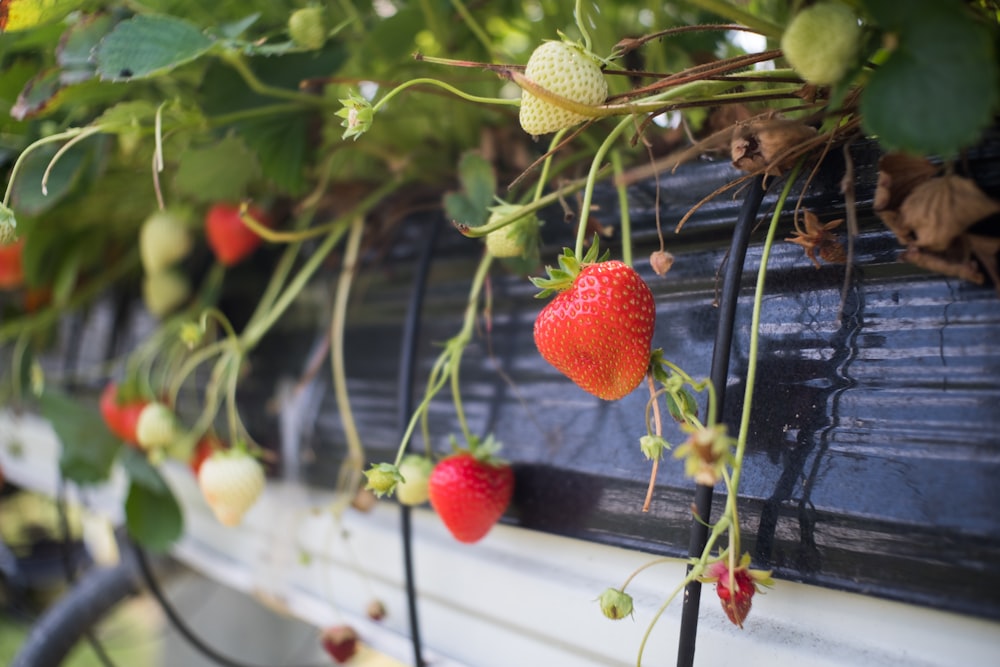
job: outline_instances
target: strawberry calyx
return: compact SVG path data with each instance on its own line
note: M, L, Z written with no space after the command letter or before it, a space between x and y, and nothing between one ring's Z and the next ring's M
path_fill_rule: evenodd
M450 436L452 455L468 454L481 463L494 467L501 467L509 465L509 462L497 455L503 444L490 433L484 439L476 436L469 436L466 447L460 447L457 440L454 436Z
M391 463L382 463L373 463L370 468L363 473L367 480L365 488L373 492L379 498L392 494L398 483L405 481L397 466Z
M558 267L546 266L547 278L530 277L532 283L541 290L535 298L544 298L570 288L585 266L606 261L611 254L607 251L601 256L596 238L595 241L590 247L582 259L578 258L572 249L564 248L563 252L558 258Z
M341 139L352 138L356 140L370 128L373 121L374 111L372 104L358 93L351 91L347 97L338 101L344 106L334 114L344 119L341 124L345 129Z

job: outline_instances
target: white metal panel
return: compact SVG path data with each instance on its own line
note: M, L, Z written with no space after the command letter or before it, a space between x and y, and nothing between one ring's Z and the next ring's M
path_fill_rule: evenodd
M652 559L645 554L500 525L475 546L455 543L430 510L414 511L414 544L422 633L432 664L501 667L513 665L595 666L632 665L647 623L664 598L683 577L683 562L669 561L644 571L629 588L637 603L634 618L613 622L601 616L595 599L606 586L619 586L630 572ZM274 480L237 530L218 525L202 500L193 476L183 465L167 465L165 473L185 509L186 535L173 551L179 559L217 581L252 594L263 603L319 626L345 620L355 625L368 644L404 662L411 663L406 628L398 507L383 501L367 515L349 509L338 522L332 513L333 495ZM708 589L703 600L696 664L704 666L729 665L847 667L905 665L923 667L992 663L1000 643L1000 623L778 580L774 590L757 597L744 631L731 626ZM58 486L58 443L45 422L35 417L0 413L0 464L12 482L52 494ZM646 649L645 666L674 665L680 605L676 600L660 620ZM118 519L124 488L118 473L111 484L85 494L86 502ZM363 610L373 596L385 601L390 614L381 624L368 621Z

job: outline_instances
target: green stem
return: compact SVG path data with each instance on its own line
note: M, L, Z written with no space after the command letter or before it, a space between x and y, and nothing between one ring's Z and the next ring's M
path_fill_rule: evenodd
M783 31L781 27L725 0L686 0L687 3L705 11L712 13L735 23L739 23L771 39L780 39Z
M479 296L485 283L494 257L488 252L484 253L473 279L466 307L462 329L453 341L449 342L449 348L452 348L451 362L449 366L453 402L459 424L467 443L471 443L472 437L463 408L459 384L459 373L461 360L465 349L472 338L478 311Z
M620 152L616 150L611 152L610 158L615 179L619 205L619 216L621 223L622 261L629 266L633 265L631 230L631 222L629 210L627 187L620 178L624 172Z
M742 463L749 432L749 426L758 361L760 322L768 262L781 214L793 185L804 160L800 159L789 173L783 189L780 195L772 217L762 251L755 290L750 329L750 339L748 349L748 362L743 403L733 467L732 486L729 496L734 497L738 490Z
M12 167L4 197L2 203L5 207L9 206L15 180L26 158L37 149L45 145L58 142L69 139L70 140L83 133L92 134L94 128L84 127L82 128L74 128L36 140L22 151Z
M244 81L249 89L261 95L292 101L313 107L329 106L330 101L322 97L302 93L282 88L271 86L261 81L249 66L239 52L227 50L220 54L221 59L233 68Z
M496 98L479 96L467 93L447 83L436 79L424 77L408 80L390 91L373 105L372 109L375 113L390 100L398 94L409 88L418 85L429 85L441 88L461 98L471 102L509 106L520 106L520 100L516 98Z
M343 262L335 293L331 323L331 344L330 355L334 392L343 427L348 453L345 464L350 466L360 474L364 461L364 450L354 417L350 402L344 358L344 333L347 316L347 308L351 287L358 263L360 246L364 228L364 216L358 216L352 222L345 248Z
M452 5L468 28L485 49L486 53L493 57L494 52L491 41L488 35L475 19L461 0L451 0Z
M539 197L517 209L513 212L488 224L475 227L470 227L463 225L459 225L459 231L465 236L472 238L481 237L515 222L528 214L537 212L549 205L556 203L562 198L585 187L590 177L572 181L545 196ZM610 171L609 166L598 171L598 176L602 176Z
M594 189L601 167L604 158L620 134L634 124L634 119L629 116L620 120L616 126L606 137L594 155L586 181L578 225L575 249L575 254L578 260L582 261L584 254L583 248L587 235L588 224Z
M583 41L585 51L589 53L592 51L592 40L588 29L586 25L586 19L583 10L583 0L576 0L574 10L574 19Z

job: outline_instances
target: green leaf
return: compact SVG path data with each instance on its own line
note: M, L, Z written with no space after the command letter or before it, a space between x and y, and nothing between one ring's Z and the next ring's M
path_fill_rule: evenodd
M166 551L183 533L183 517L181 509L175 497L154 468L150 467L150 473L160 479L160 488L154 489L151 485L139 483L134 477L125 503L126 527L131 537L148 549L159 552Z
M121 464L129 474L132 484L140 486L155 494L170 494L170 489L157 470L142 453L133 448L127 448L122 452Z
M256 12L235 21L224 24L218 28L218 32L224 37L230 39L235 39L239 37L255 23L260 19L261 14Z
M979 139L983 130L989 125L1000 100L998 81L1000 77L993 40L988 28L974 19L960 1L920 0L914 3L899 3L886 0L872 0L867 4L881 27L897 36L899 44L873 75L861 98L861 111L866 131L877 136L881 144L888 149L950 157Z
M51 424L63 448L59 463L61 472L66 478L81 484L95 484L107 479L116 456L122 443L108 431L95 405L85 405L55 391L45 391L40 398L41 413Z
M444 204L447 215L452 219L473 227L485 224L490 216L489 208L494 202L496 187L496 179L493 167L487 160L477 153L470 152L462 156L458 166L458 176L463 188L461 192L447 193L444 198Z
M199 27L187 21L167 16L141 15L118 24L115 29L102 40L95 51L98 73L103 80L123 81L154 76L196 59L207 52L216 43L213 39L202 32Z
M198 201L237 200L244 196L248 185L260 175L260 166L255 155L251 152L240 138L235 136L229 136L216 143L205 147L190 148L181 154L174 184L178 192Z
M95 14L85 16L68 28L62 37L56 50L56 61L62 69L60 79L64 85L78 83L94 76L95 68L92 57L93 50L99 43L114 27L116 20L109 14Z
M285 115L242 124L239 128L240 135L248 147L259 159L262 175L282 191L290 195L297 195L302 193L305 187L305 162L309 154L307 142L308 115L304 113L290 115Z

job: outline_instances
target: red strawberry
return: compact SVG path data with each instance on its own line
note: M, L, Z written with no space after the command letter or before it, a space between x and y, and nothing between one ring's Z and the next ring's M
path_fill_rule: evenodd
M716 582L716 591L724 611L733 624L741 628L751 609L753 597L757 591L759 585L769 586L773 584L770 573L750 569L750 554L744 554L738 566L730 572L728 559L724 559L709 566L702 578L703 582Z
M443 459L434 467L429 480L429 499L432 506L454 537L462 543L473 543L485 536L506 510L513 494L514 478L510 465L493 457L500 445L490 437L483 442L473 442L468 450L461 450Z
M345 625L329 627L321 634L321 642L324 649L337 664L344 664L356 654L358 646L358 635L352 627Z
M620 261L596 261L596 243L580 263L569 249L559 258L560 269L549 269L549 279L532 279L536 286L543 288L542 297L554 291L560 293L539 313L534 326L534 340L542 357L587 392L606 400L617 400L628 394L640 384L647 372L656 313L652 292L635 270Z
M137 427L140 416L148 401L144 399L126 395L127 393L120 390L117 384L110 381L103 391L99 400L99 408L103 418L110 431L119 438L129 444L134 445L138 442L137 433Z
M23 285L24 279L22 259L22 254L24 242L22 238L11 243L0 245L0 289L15 289Z
M262 239L244 223L240 216L240 204L217 203L210 208L206 216L205 226L208 243L219 262L226 266L233 266L249 256L261 244ZM270 219L264 211L251 205L247 212L250 217L266 226L270 226Z
M189 460L189 466L196 477L197 477L204 462L213 454L215 450L223 448L220 442L215 438L211 436L205 436L198 441Z

